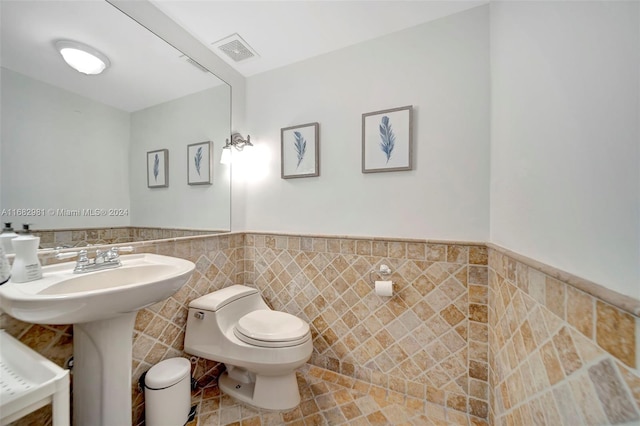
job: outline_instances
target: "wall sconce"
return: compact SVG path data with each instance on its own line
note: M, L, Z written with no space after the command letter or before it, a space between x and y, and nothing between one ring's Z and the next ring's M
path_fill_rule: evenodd
M250 135L247 135L246 141L239 133L233 133L231 136L231 142L228 138L225 142L225 146L223 148L220 163L223 164L227 164L231 163L231 147L233 147L238 151L242 151L245 147L254 145L250 141Z

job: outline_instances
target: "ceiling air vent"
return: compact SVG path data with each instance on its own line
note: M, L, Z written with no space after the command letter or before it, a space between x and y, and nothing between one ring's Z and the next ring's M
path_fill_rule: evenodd
M212 45L223 51L226 55L234 61L237 62L243 61L258 56L258 54L247 44L245 40L236 33L235 33L230 36L224 38L216 42L212 43Z

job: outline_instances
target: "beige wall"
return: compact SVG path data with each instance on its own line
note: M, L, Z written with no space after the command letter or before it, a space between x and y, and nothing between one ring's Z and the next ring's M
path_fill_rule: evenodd
M73 247L82 247L88 245L104 245L174 238L213 234L226 231L217 231L194 229L160 228L146 227L136 227L127 226L123 227L88 228L80 229L64 229L34 230L33 234L40 237L40 248Z
M604 425L638 421L640 417L640 378L637 368L637 338L639 318L603 300L615 295L575 278L557 279L561 272L502 250L489 249L489 353L491 400L490 424L501 425L547 424L552 425ZM599 298L579 289L575 286L590 287L591 293L601 293ZM624 308L633 306L635 301L622 299ZM567 284L569 280L576 281L575 285ZM633 302L627 306L624 301Z
M296 315L310 323L314 341L313 364L385 387L423 401L440 404L484 419L488 413L487 362L487 253L484 244L429 242L422 240L372 239L266 234L248 234L245 243L245 282L255 285L274 308ZM390 298L376 296L371 279L380 279L376 273L381 264L388 264L394 273L389 277L395 284L395 295Z
M188 304L193 299L218 289L235 283L238 267L242 268L242 245L245 237L241 234L230 235L226 235L179 239L156 242L132 243L138 253L147 252L173 256L191 260L196 264L196 270L190 279L176 294L164 301L140 311L137 316L133 336L132 382L133 416L133 425L139 424L144 419L144 404L143 395L137 387L140 376L153 365L164 359L179 356L190 357L182 351ZM32 325L14 319L3 313L0 318L0 327L32 348L61 366L73 355L73 327L69 325L58 326ZM211 380L219 374L218 363L199 359L192 367L192 376L203 383ZM45 419L50 418L50 410L41 410L32 416L22 419L16 423L21 425L34 424L47 424ZM42 259L45 264L51 261L50 257Z
M572 425L577 418L583 424L611 424L639 419L640 383L636 362L638 318L627 312L640 306L640 301L627 298L616 299L616 294L591 283L583 283L557 270L495 247L479 243L247 233L134 243L138 252L152 252L193 260L197 269L184 287L168 299L138 313L133 336L133 424L139 424L143 418L144 400L137 388L139 376L157 362L175 356L190 356L182 351L189 302L199 296L236 283L257 286L271 307L293 314L310 323L314 341L312 364L386 388L415 409L438 404L469 414L479 422L486 417L492 425L517 425L538 423ZM72 326L42 326L23 323L3 314L0 327L61 366L73 352ZM369 275L383 263L392 267L396 293L391 299L375 296ZM193 366L193 375L202 385L214 380L222 369L216 362L199 359ZM590 284L590 294L584 291L584 284Z

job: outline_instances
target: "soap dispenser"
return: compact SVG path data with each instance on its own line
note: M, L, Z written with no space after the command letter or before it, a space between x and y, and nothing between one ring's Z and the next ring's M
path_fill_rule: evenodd
M11 241L11 240L15 238L19 235L16 234L11 226L11 223L4 223L4 227L0 235L0 245L4 250L4 254L10 254L14 253L13 247Z
M11 273L11 268L8 261L2 245L0 245L0 285L4 284L10 279Z
M26 223L22 225L22 230L18 231L18 235L31 235L30 224L28 223Z
M18 283L28 282L42 278L42 268L38 258L37 251L39 246L40 238L31 234L28 225L23 225L23 232L16 238L11 241L15 252L15 256L11 271L12 281Z

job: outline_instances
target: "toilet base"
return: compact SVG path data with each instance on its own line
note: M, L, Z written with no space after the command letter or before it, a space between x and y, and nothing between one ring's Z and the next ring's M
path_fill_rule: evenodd
M268 376L256 375L255 382L246 383L235 380L229 376L228 372L224 372L219 379L219 387L223 392L240 401L257 408L276 411L285 411L290 410L298 406L300 402L300 396L295 371L288 374L280 376Z

